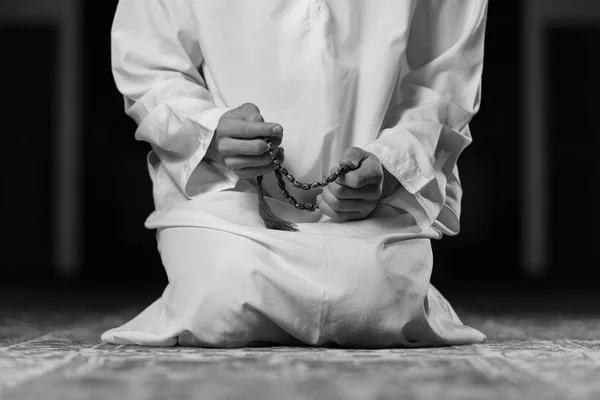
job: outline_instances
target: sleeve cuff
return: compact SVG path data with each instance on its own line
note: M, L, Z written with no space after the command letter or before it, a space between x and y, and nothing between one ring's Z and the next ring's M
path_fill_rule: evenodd
M367 144L363 149L374 154L378 157L384 167L402 184L402 186L412 194L416 193L422 189L431 181L435 178L435 175L426 151L422 148L422 144L408 132L404 130L398 130L393 133L382 133L381 138Z
M188 101L177 104L177 102L169 102L158 107L142 121L136 132L136 139L150 142L170 177L184 195L190 199L206 192L234 187L237 182L237 176L223 165L213 162L207 161L207 167L201 170L197 168L205 156L208 150L221 116L231 109L221 108L199 109Z
M433 225L442 206L441 202L434 201L428 196L430 187L438 183L430 161L421 143L408 132L404 130L395 130L392 138L391 131L387 135L382 134L380 138L366 145L364 149L376 155L382 164L401 184L391 195L382 199L380 203L405 210L411 214L420 228L425 229Z
M407 189L400 185L391 195L382 199L379 203L396 208L402 209L410 213L413 217L418 226L422 229L426 229L432 226L435 221L440 210L436 203L432 202L420 193L410 193Z
M230 110L230 108L214 108L191 118L191 119L202 132L198 149L193 155L185 164L178 185L184 194L188 199L192 199L204 193L225 190L235 187L239 179L238 175L232 171L223 164L217 161L205 159L209 150L212 141L219 121L223 114ZM197 168L204 158L206 163L205 168Z

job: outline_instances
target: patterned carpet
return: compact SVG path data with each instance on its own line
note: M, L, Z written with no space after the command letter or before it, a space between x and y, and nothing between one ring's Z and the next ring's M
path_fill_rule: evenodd
M245 399L578 399L600 399L600 310L594 312L599 298L564 295L557 303L552 295L523 292L509 296L487 292L486 301L472 293L477 302L466 302L462 295L448 296L466 323L485 332L490 340L481 345L423 349L353 350L279 347L234 349L154 348L99 344L99 336L105 330L120 324L138 312L156 293L151 292L132 300L100 288L96 291L86 290L43 292L4 291L0 304L0 399ZM532 307L528 298L546 307Z

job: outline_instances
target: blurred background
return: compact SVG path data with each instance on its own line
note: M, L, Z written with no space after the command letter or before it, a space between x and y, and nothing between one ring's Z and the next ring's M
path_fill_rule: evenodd
M3 232L0 250L0 282L12 285L28 282L89 282L123 286L145 284L165 285L166 278L157 253L154 232L144 229L144 221L153 208L150 183L145 162L148 145L134 140L135 123L124 114L122 99L113 84L110 62L110 30L117 0L2 0L0 8L0 60L3 150L2 196ZM471 124L474 141L458 160L464 189L461 234L434 242L435 261L433 283L442 288L476 283L503 288L526 287L593 287L600 274L600 255L594 249L598 242L599 215L596 209L600 170L598 153L600 132L597 123L600 87L596 57L600 52L600 0L489 0L482 108Z

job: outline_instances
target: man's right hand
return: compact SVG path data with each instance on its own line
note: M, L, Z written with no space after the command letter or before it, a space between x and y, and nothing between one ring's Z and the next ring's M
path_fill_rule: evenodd
M267 146L263 138L269 138L278 159L283 162L283 148L279 149L283 136L283 128L278 123L265 123L257 106L251 103L246 103L227 112L220 119L213 140L218 152L225 164L229 168L242 178L252 178L272 172L274 168L267 150Z

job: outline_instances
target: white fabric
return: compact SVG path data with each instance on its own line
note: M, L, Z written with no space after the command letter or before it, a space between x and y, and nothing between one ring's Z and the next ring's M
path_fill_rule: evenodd
M429 239L458 233L462 191L456 165L460 153L471 141L468 123L479 107L487 0L309 0L287 1L263 0L120 0L112 30L113 68L116 84L125 97L126 112L139 124L135 137L153 145L148 158L156 208L146 226L159 229L159 247L170 281L163 297L127 325L103 334L105 342L161 345L182 344L213 346L235 346L258 340L289 342L293 339L308 343L372 347L417 344L473 343L484 339L483 334L462 325L447 302L428 284L432 263ZM285 166L301 181L322 180L349 146L359 146L377 155L385 167L403 184L366 220L337 225L320 213L299 212L283 202L272 173L264 178L274 212L299 223L299 234L266 230L257 215L255 187L206 154L221 114L246 102L256 103L267 121L280 123L284 129ZM289 188L300 201L313 201L319 191L304 192Z

